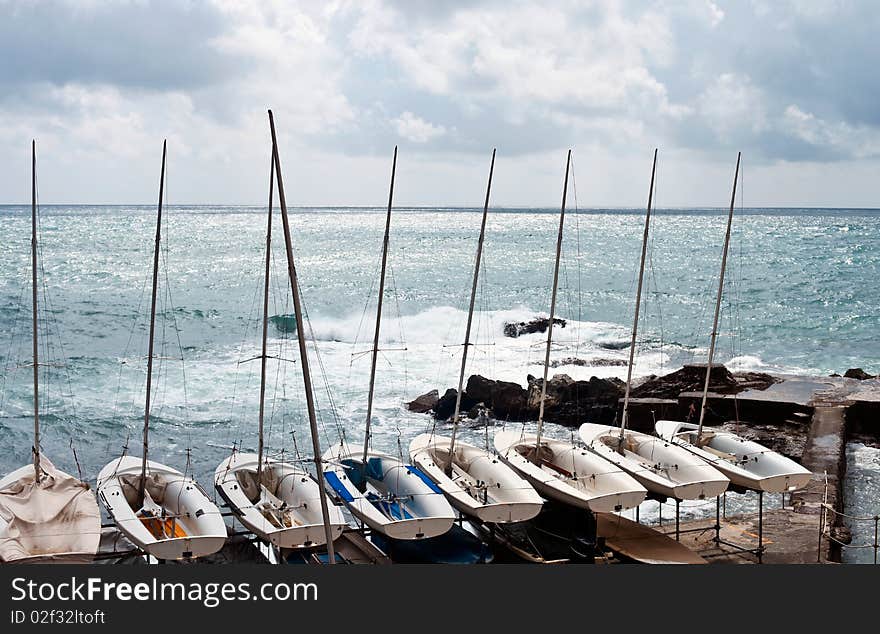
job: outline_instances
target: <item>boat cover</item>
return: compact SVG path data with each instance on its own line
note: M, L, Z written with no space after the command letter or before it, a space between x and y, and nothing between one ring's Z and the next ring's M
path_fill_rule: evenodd
M0 515L5 525L0 533L0 561L13 561L29 557L60 555L72 553L95 552L100 531L100 513L94 497L90 492L88 484L55 468L47 458L41 457L42 478L37 483L33 469L27 469L26 474L5 486L0 492Z

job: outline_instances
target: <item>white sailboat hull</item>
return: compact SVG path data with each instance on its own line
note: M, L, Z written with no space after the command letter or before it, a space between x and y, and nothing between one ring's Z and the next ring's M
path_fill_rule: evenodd
M227 529L219 509L193 479L172 468L153 461L147 460L147 491L151 500L155 518L139 516L142 510L132 508L141 472L141 458L124 456L107 464L98 475L98 497L121 532L134 544L146 553L162 560L194 559L214 553L223 548L227 535Z
M723 473L730 479L733 485L748 489L772 493L790 492L806 486L812 477L812 472L796 462L755 442L716 428L703 427L703 447L695 444L698 425L678 421L660 420L655 425L655 432L662 438L690 452Z
M362 452L353 450L344 442L329 448L323 457L325 464L325 486L328 493L345 504L354 516L372 529L392 538L405 540L420 539L439 536L450 530L456 517L454 511L439 488L424 474L412 465L408 465L387 454L370 450L366 469L362 461Z
M456 441L452 477L446 474L444 467L449 455L450 438L426 433L418 436L411 441L409 450L413 463L434 481L454 507L467 516L484 522L505 523L526 521L536 516L543 506L543 500L531 484L493 454L467 443Z
M579 435L590 450L621 468L631 475L653 494L683 500L714 498L723 493L729 485L729 479L721 472L669 441L643 433L626 430L624 435L623 454L618 449L620 427L585 423L579 429Z
M534 434L524 434L514 431L502 431L495 435L494 444L501 459L533 485L538 493L547 498L572 506L598 512L613 512L635 507L644 500L648 491L626 472L595 454L567 442L546 438L542 439L542 458L540 465L529 459L530 452L534 451L537 438Z
M7 563L89 563L98 550L101 532L101 519L96 499L86 483L57 469L46 457L41 455L42 480L36 484L34 466L30 464L19 468L0 479L0 562Z
M256 480L258 454L236 452L217 466L214 481L215 487L244 526L259 538L277 547L287 549L308 548L326 544L326 535L321 508L319 485L311 475L300 467L264 456L262 482L258 484ZM348 524L340 509L331 504L328 508L332 540L339 538Z

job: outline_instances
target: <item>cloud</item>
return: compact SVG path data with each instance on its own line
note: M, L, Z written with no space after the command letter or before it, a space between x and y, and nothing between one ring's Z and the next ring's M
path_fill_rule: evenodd
M397 132L400 136L415 143L426 143L434 138L446 134L446 129L442 126L436 126L424 120L408 111L404 111L394 122Z
M754 85L748 77L725 72L711 83L697 99L699 114L718 137L726 142L747 138L754 133L759 133L767 127L767 115L763 91Z
M253 60L250 54L227 55L213 45L213 39L226 28L224 14L211 4L167 1L51 2L40 0L30 2L0 1L0 57L6 61L0 66L0 85L5 85L7 95L10 88L30 82L106 84L151 89L192 89L226 80L252 69Z
M843 122L829 122L817 117L811 113L804 111L794 104L787 107L784 114L784 126L797 138L812 146L832 151L841 156L860 158L880 156L880 131L863 126L853 126Z
M454 194L430 178L406 173L406 162L462 179L465 168L480 170L491 147L499 148L499 183L508 168L512 204L556 199L556 168L536 169L544 159L553 165L568 146L591 161L591 187L606 205L641 200L630 189L625 166L638 170L654 146L686 168L725 171L733 149L769 169L796 170L799 164L870 162L880 159L880 83L879 14L870 2L781 0L728 3L709 0L637 3L569 0L548 4L518 0L473 0L451 3L422 0L333 0L329 2L217 0L181 3L168 0L58 1L0 2L0 55L11 62L0 65L0 143L9 150L0 157L0 189L22 199L18 149L37 136L45 170L42 183L57 200L152 200L152 167L162 138L169 138L172 164L180 171L180 201L261 202L266 170L266 107L274 108L286 166L310 176L295 182L301 200L359 203L373 180L384 182L388 151L398 138L412 143L400 165L414 203ZM685 204L693 191L684 179L677 194ZM341 169L327 192L321 174ZM868 201L871 189L867 184L859 193Z

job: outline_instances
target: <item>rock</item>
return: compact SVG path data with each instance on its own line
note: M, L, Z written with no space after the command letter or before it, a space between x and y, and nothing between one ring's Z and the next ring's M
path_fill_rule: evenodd
M497 418L509 420L523 420L529 416L526 396L526 392L520 385L515 383L498 381L496 384L491 406L491 408Z
M418 413L427 413L435 409L439 400L439 393L436 389L417 397L417 398L407 404L408 411Z
M597 346L603 349L610 350L622 350L630 347L631 343L626 340L619 340L615 341L597 342Z
M491 405L492 401L493 392L496 381L487 378L480 375L471 375L468 379L465 390L469 397L476 401Z
M625 390L626 382L616 377L610 377L606 379L603 379L615 385L621 391Z
M434 418L438 420L446 420L450 418L454 412L455 405L457 394L457 390L450 388L439 398L434 410Z
M544 403L545 411L554 407L563 399L563 392L574 380L569 376L565 374L557 374L548 380ZM527 402L529 408L536 411L540 410L540 402L543 383L543 379L534 377L529 375L527 379L528 383Z
M686 365L681 369L672 373L644 382L631 390L631 397L677 398L683 392L703 391L706 371L706 364L694 364ZM710 391L718 393L735 393L741 390L735 377L723 365L714 364L710 376Z
M613 423L616 417L618 402L623 393L621 388L622 382L616 379L602 379L592 376L589 381L576 381L565 375L556 375L548 381L545 404L545 419L551 422L571 426L577 426L586 421L607 424ZM542 380L529 376L529 407L536 411L540 403Z
M473 406L467 413L467 417L470 419L476 419L480 416L481 412L485 411L487 415L491 415L488 410L484 403L480 402Z
M468 380L465 393L473 404L482 403L491 410L495 418L510 420L525 420L528 416L526 392L519 384L502 381L494 381L478 375L471 375Z
M773 376L765 373L757 372L743 372L733 374L739 388L743 390L747 389L760 390L764 390L776 383L782 382L782 379Z
M850 368L842 375L846 378L850 378L862 380L872 379L876 377L867 373L861 368Z
M555 368L567 365L598 367L627 366L627 361L620 359L611 359L603 358L587 360L573 357L551 361L550 367Z
M503 331L505 336L513 338L519 337L520 335L538 332L543 333L547 331L549 324L549 318L543 318L539 317L527 322L505 322ZM564 329L566 325L566 320L558 318L554 318L553 323Z
M434 409L434 418L443 421L450 419L454 413L457 394L457 390L453 388L449 388L439 400ZM477 403L468 396L467 392L463 392L460 407L460 412L467 412Z
M552 413L552 420L558 423L571 426L577 426L586 421L602 424L615 424L617 416L619 399L623 396L622 381L615 379L603 379L592 376L589 381L575 381L567 385L560 396L561 404Z

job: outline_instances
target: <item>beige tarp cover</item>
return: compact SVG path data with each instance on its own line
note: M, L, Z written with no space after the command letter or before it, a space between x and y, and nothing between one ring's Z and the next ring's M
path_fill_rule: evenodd
M0 494L0 561L13 561L31 557L48 557L78 553L95 554L100 537L100 514L96 501L87 484L55 468L49 460L41 457L41 466L44 473L40 481L36 483L33 469L29 467L19 479L7 485Z

